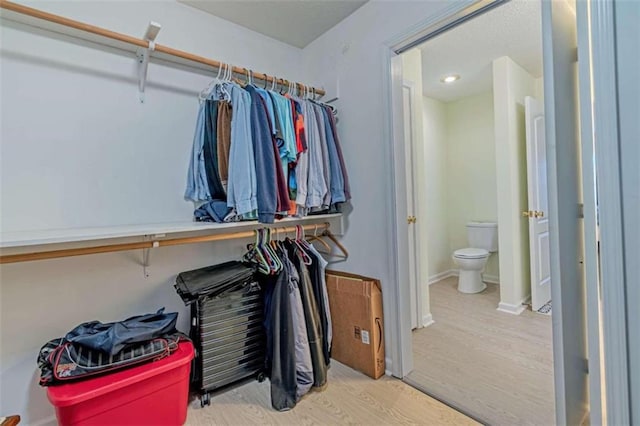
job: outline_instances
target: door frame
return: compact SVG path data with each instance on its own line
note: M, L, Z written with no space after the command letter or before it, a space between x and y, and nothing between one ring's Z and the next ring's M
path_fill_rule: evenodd
M502 4L505 0L470 0L451 4L437 14L391 39L381 46L383 61L384 85L382 89L385 112L384 127L389 156L391 160L392 200L395 206L391 219L394 224L389 230L392 255L389 260L389 269L396 282L392 285L393 291L389 296L393 305L391 312L394 314L395 336L391 350L390 372L394 377L403 378L413 370L413 361L409 305L410 301L407 276L408 262L406 258L408 245L408 231L402 220L407 216L406 208L405 155L402 109L402 62L399 55L422 42L489 10ZM554 315L553 327L554 341L554 374L556 411L558 416L564 415L567 401L564 382L563 343L566 336L563 332L562 315ZM552 281L560 283L559 272L564 268L575 268L575 264L566 256L558 257L556 265L552 270ZM547 150L552 151L555 157L555 143L548 145L555 140L555 134L550 137L547 129ZM560 198L563 193L556 180L549 187L549 192L559 190L555 193ZM547 88L549 83L545 80L545 102L545 106L552 98ZM554 221L558 224L558 210L549 214L555 216ZM552 297L556 296L560 290L557 285ZM554 311L561 311L562 305L554 307ZM558 299L564 303L574 303L570 300ZM546 62L551 52L544 52ZM585 332L590 333L593 328L589 327ZM567 207L562 205L553 207L560 208ZM561 424L565 420L559 417ZM577 21L582 18L578 14Z
M582 80L580 92L585 101L581 103L581 130L588 140L583 141L583 156L590 156L593 168L589 169L588 184L603 189L597 191L598 208L584 209L585 218L600 228L599 241L595 234L586 234L591 250L586 252L586 260L593 262L592 268L599 273L600 280L596 279L588 284L587 303L589 324L601 324L603 333L589 333L589 353L598 363L589 363L590 372L594 369L590 382L591 388L603 392L590 397L592 406L596 406L598 411L592 415L592 424L630 424L632 420L630 399L629 352L626 298L626 286L630 285L632 278L625 275L626 262L634 257L625 258L623 184L624 178L621 174L621 145L616 42L615 1L597 1L593 2L577 2L579 49L578 53L583 60L579 71ZM600 372L600 364L605 370Z

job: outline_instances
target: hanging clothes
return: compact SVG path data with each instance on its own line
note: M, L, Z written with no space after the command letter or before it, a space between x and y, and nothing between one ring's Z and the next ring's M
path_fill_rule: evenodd
M302 301L304 308L306 328L313 366L314 387L321 387L325 385L327 378L327 364L324 357L323 344L323 335L321 325L321 320L317 302L313 290L312 279L297 246L288 241L287 247L289 256L296 268L300 277L300 290Z
M224 201L229 210L223 221L254 220L268 224L285 216L303 216L337 210L340 204L351 198L348 178L332 110L327 106L310 99L302 99L259 88L251 84L244 87L228 81L219 81L201 95L188 171L185 198L196 203L195 220L219 221L223 211L218 201Z
M331 334L331 321L324 274L327 263L316 249L304 240L288 240L278 242L265 242L261 240L265 233L258 231L256 242L243 259L255 265L257 278L265 292L265 326L266 340L265 370L271 382L271 393L272 406L279 411L290 409L313 387L323 387L327 382L327 373L330 360Z
M218 101L217 128L217 148L218 170L220 179L226 193L228 181L228 174L231 138L232 107L228 101Z
M323 339L323 352L326 364L329 365L330 361L330 356L332 337L332 328L331 317L328 294L325 275L326 267L328 263L315 248L309 244L307 254L311 257L312 261L309 267L310 274L312 278L313 292L317 302L321 315L320 314Z
M218 166L217 128L218 116L218 100L205 100L205 126L203 146L203 152L204 156L206 177L211 199L216 200L221 200L226 201L226 193L220 178Z
M265 291L265 330L267 337L267 349L265 357L265 373L270 379L271 401L273 408L279 411L285 411L295 407L297 400L297 382L295 356L295 339L293 319L293 315L289 298L289 281L286 269L277 275L259 275L259 283Z
M297 401L310 390L314 383L313 370L313 366L305 321L304 308L300 291L300 277L295 267L286 255L281 257L286 269L289 279L289 287L290 301L293 317L294 336L295 344L295 358L296 380L297 386L296 395ZM282 251L278 252L282 255Z
M305 103L305 122L307 131L308 157L307 186L307 190L306 201L304 206L307 212L310 208L322 206L327 189L326 183L324 176L320 130L313 104L309 99Z
M204 134L205 104L201 101L198 111L194 136L187 177L187 184L184 196L185 199L195 202L206 201L211 199L206 174L204 156Z
M325 121L325 117L321 106L314 103L313 106L316 119L319 131L320 138L319 143L321 155L322 170L326 189L321 205L315 208L321 210L327 209L331 203L331 193L329 190L331 181L331 177L329 165L328 151Z
M337 154L342 172L343 177L344 181L344 187L345 201L349 201L351 198L351 194L349 182L347 172L339 138L336 127L336 123L335 118L330 108L327 106L327 114L331 128L333 137L335 143Z
M255 166L257 186L257 214L258 220L262 223L273 223L275 219L275 214L277 209L278 195L278 191L276 173L276 160L274 156L273 143L273 136L271 132L269 119L264 101L253 86L247 86L245 89L249 94L251 98L251 108L250 112L251 122L251 131L255 161Z
M335 204L344 202L346 201L345 190L345 183L343 171L339 161L336 142L333 133L330 122L329 114L332 114L330 108L326 107L322 109L324 117L325 131L327 143L329 164L331 179L329 187L330 191L331 203Z
M231 141L229 159L227 198L227 206L235 210L238 216L249 214L257 210L257 185L254 152L251 129L251 95L236 84L226 83L229 89L233 111L231 126Z

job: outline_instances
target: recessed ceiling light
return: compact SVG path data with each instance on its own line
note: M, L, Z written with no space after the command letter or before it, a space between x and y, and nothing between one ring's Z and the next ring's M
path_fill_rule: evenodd
M443 83L448 84L452 83L460 79L460 76L456 74L451 74L453 75L448 75L443 77L440 81Z

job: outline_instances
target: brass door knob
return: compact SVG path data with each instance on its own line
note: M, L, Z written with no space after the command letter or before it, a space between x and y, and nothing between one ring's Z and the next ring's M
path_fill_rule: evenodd
M523 211L522 214L523 217L528 217L530 218L534 216L534 212L532 211Z
M412 224L416 223L417 219L415 216L408 216L407 221L408 224Z
M534 215L536 218L540 218L544 217L544 212L542 211L535 211Z

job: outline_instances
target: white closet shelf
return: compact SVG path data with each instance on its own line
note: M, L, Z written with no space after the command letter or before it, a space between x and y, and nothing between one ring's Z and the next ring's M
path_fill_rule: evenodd
M314 215L301 218L287 218L279 220L272 224L261 224L255 221L227 223L189 222L177 222L97 227L8 232L0 233L0 248L15 248L42 245L109 240L123 238L152 236L164 237L170 234L187 233L200 233L204 231L215 231L238 232L250 230L262 227L277 227L290 226L298 224L309 224L331 222L342 218L341 212L336 214ZM334 230L334 234L341 234L341 224Z

